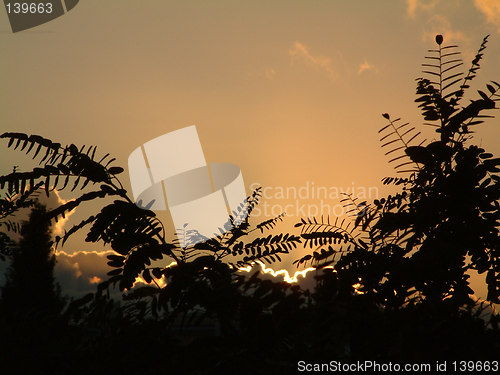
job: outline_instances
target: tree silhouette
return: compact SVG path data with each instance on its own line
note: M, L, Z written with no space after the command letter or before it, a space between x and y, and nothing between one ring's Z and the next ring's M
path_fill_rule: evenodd
M12 252L12 260L6 275L6 283L2 290L1 306L9 321L15 321L25 324L27 320L39 322L57 317L63 306L63 302L60 295L59 287L54 278L55 257L52 246L50 221L46 219L46 208L41 205L36 205L32 210L28 220L22 224L21 235L21 240Z
M302 238L320 245L320 249L295 262L300 265L311 261L319 268L331 265L335 257L340 258L334 267L341 277L351 281L348 285L357 285L357 291L372 296L375 301L386 308L398 308L422 302L451 305L455 310L475 302L468 296L474 292L469 285L467 272L471 270L487 274L488 293L487 301L500 304L500 238L498 228L500 224L500 181L499 170L500 160L472 143L471 128L482 123L484 118L491 117L482 112L496 108L494 104L500 100L500 84L493 81L486 85L487 93L478 91L480 97L465 105L461 104L470 83L476 75L487 41L485 37L466 75L458 71L462 63L455 46L443 46L443 36L436 36L437 49L431 50L424 67L427 78L417 79L417 102L422 110L425 125L434 126L441 139L429 143L418 141L420 133L407 123L383 114L389 123L380 130L382 145L400 173L407 177L385 177L384 184L395 184L402 187L402 191L369 204L347 196L344 202L355 218L353 227L344 226L338 220L333 223L304 218L297 226L302 228ZM344 247L331 246L342 242Z

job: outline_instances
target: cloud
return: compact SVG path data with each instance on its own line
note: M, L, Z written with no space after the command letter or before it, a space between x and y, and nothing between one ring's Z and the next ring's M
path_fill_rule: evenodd
M370 71L378 72L378 70L375 66L371 64L366 60L361 64L359 65L358 74L359 75L360 75L365 72Z
M315 67L322 70L327 73L332 80L337 78L338 74L335 70L332 63L331 59L327 57L316 55L311 54L307 46L300 42L296 41L293 46L289 51L289 55L291 58L292 65L296 61L301 61L307 64L307 65Z
M57 251L56 256L57 261L54 272L56 280L61 286L62 294L75 298L81 297L88 293L95 292L97 284L108 279L107 273L112 269L107 264L107 255L116 254L113 250L106 251L81 251L70 254L63 251ZM315 277L322 272L311 268L292 272L283 269L279 270L275 270L267 266L261 262L256 262L253 266L249 266L239 270L250 275L257 271L261 272L259 276L262 279L268 279L279 282L283 282L297 284L304 289L313 290L316 285L316 281ZM475 292L476 296L482 299L486 298L487 292L483 275L472 275L470 282L470 286ZM8 262L0 262L0 287L4 285L5 281L5 274L8 267ZM110 290L112 296L117 299L121 299L121 293L117 288ZM147 283L139 276L133 286L145 285ZM164 279L156 280L160 287L164 287L166 284ZM175 262L171 262L167 267L175 264ZM164 267L165 265L158 264L159 267Z
M77 298L82 296L88 293L96 291L96 284L108 278L107 274L111 269L107 264L107 255L116 254L112 251L93 252L87 251L80 251L73 254L69 254L63 251L56 251L56 264L54 270L54 274L56 281L60 284L62 294ZM10 262L0 262L0 287L4 285L6 272L9 266Z
M43 188L39 190L34 195L40 204L46 206L47 210L52 210L70 201L68 200L64 200L60 195L58 189L51 190L48 198ZM64 234L64 227L70 217L76 210L76 208L66 213L64 218L59 216L57 222L52 224L52 235L55 236ZM9 221L21 223L27 221L31 212L31 208L22 208L9 217ZM9 234L12 240L17 241L20 239L20 234L11 232Z
M111 250L105 251L80 251L70 254L64 251L56 251L56 264L54 270L54 275L57 282L60 285L62 294L74 298L78 298L90 293L96 292L96 285L110 277L106 274L113 269L107 264L108 260L107 255L116 255L117 253ZM10 262L0 262L0 291L6 280L5 276ZM121 292L117 289L110 288L110 292L113 297L119 299L121 298ZM138 277L133 285L142 284L146 284L142 277ZM166 286L165 280L156 280L160 287ZM160 261L152 265L161 267L166 266ZM175 262L169 265L175 264Z
M116 254L113 250L99 252L95 251L79 251L71 254L61 251L56 251L56 265L54 270L55 278L60 285L63 294L78 298L88 293L96 292L96 284L108 278L107 274L111 269L107 264L107 255Z
M89 279L90 283L93 284L98 284L103 280L97 276L93 276L93 277Z
M134 287L133 288L139 284L149 285L142 276L138 276L135 281L132 287ZM165 287L166 285L166 280L164 275L159 279L154 279L156 284L160 287ZM158 265L158 267L163 267L167 268L175 266L177 263L174 261L169 264L165 266L163 265Z
M271 268L266 267L265 263L258 261L252 266L248 266L240 269L240 271L245 272L250 272L259 271L266 275L269 275L275 278L280 278L284 281L288 283L297 283L300 277L304 278L308 272L315 270L315 268L308 268L302 271L296 271L292 277L287 270L282 269L280 270L275 270Z
M66 213L64 218L59 217L57 222L53 225L52 229L53 231L53 235L58 235L60 236L64 234L64 227L67 222L72 214L76 211L76 207L74 209ZM56 207L67 203L72 200L66 200L62 199L58 191L54 190L57 200L57 205L54 206ZM49 210L50 209L54 208L53 205L48 206Z
M431 0L426 2L421 0L407 0L407 6L406 13L407 11L407 16L411 18L415 18L416 16L417 10L420 9L429 12L433 10L439 2L439 0Z
M362 63L358 65L347 62L343 57L341 53L338 54L338 59L336 59L336 65L331 58L312 54L307 46L300 42L296 41L288 52L291 59L292 66L297 61L299 61L306 65L313 67L327 73L331 80L335 80L341 76L352 76L357 70L357 74L359 77L362 73L370 71L378 72L378 68L366 60Z
M498 32L500 33L500 2L497 0L475 0L474 3L477 9L483 13L486 17L487 22L493 24L498 28Z
M452 42L456 43L461 42L470 43L470 39L463 32L455 30L452 26L452 24L448 18L440 13L437 9L439 4L450 5L446 2L441 3L440 0L407 0L407 4L406 13L409 18L416 18L418 12L422 11L426 13L426 19L425 29L422 36L422 40L427 43L429 42L434 43L436 34L443 35L445 44Z
M439 34L443 35L444 41L444 45L449 44L452 42L464 42L468 44L470 42L470 38L466 37L463 32L454 30L449 19L444 16L438 14L434 14L427 22L427 30L423 34L423 41L435 43L435 36Z
M407 15L411 18L415 18L417 6L418 4L418 0L407 0Z
M273 80L275 77L277 73L275 69L271 67L267 67L267 68L259 70L260 71L252 71L246 72L247 76L260 78L264 78L268 80Z
M289 271L284 269L276 270L266 266L263 262L257 261L254 264L246 267L239 268L239 272L252 274L257 271L260 272L260 279L270 279L276 282L284 282L292 284L299 284L302 288L311 289L314 287L315 283L314 276L316 273L311 272L317 269L310 267L299 271L295 271L292 276ZM135 279L134 287L140 284L147 284L145 280L140 276ZM166 281L163 276L160 280L156 279L157 284L161 287L166 286ZM176 262L172 262L165 267L171 267L176 265Z
M276 72L274 68L267 68L265 71L265 77L268 79L273 79L276 74Z

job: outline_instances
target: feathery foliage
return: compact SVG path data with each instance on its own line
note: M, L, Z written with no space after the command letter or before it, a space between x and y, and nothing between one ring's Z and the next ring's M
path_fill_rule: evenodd
M38 161L39 166L28 172L13 171L10 175L0 176L0 189L7 189L6 197L0 201L2 210L0 224L9 230L16 230L16 225L7 219L21 208L34 205L42 188L47 196L54 190L68 190L77 194L75 198L47 212L46 219L56 221L85 202L93 202L107 198L118 198L103 207L99 212L84 219L78 224L65 231L64 235L55 237L55 246L64 245L68 239L78 231L87 230L86 241L110 246L117 254L108 256L108 265L113 269L107 274L111 277L100 285L102 289L115 284L122 290L131 289L138 277L148 283L158 284L159 280L171 274L171 267L163 268L151 267L152 262L164 259L176 262L176 267L183 267L199 258L219 263L228 256L240 258L228 264L233 273L239 267L261 260L270 263L281 260L280 254L286 254L300 243L300 238L293 235L286 235L258 237L246 242L252 232L270 230L282 219L282 215L258 224L253 229L249 223L249 216L257 204L262 193L260 188L256 189L231 216L219 235L211 239L205 238L199 243L200 235L197 231L180 229L178 233L183 239L184 246L180 246L178 239L168 242L163 224L153 211L139 208L127 194L117 175L123 172L122 168L111 165L116 160L107 154L98 159L95 146L77 148L74 144L64 146L39 136L16 133L3 133L0 138L8 140L8 147L24 152ZM1 249L4 256L9 254L7 238L2 235ZM200 260L192 265L205 264Z
M394 184L402 187L402 191L369 204L350 197L346 201L356 229L356 241L349 238L350 246L334 265L339 277L346 280L348 286L357 285L356 291L371 296L380 304L388 308L398 308L421 302L438 303L443 302L459 308L474 304L469 295L474 291L470 288L468 271L473 270L486 275L488 290L487 301L500 304L500 175L500 160L480 147L472 144L471 127L481 124L500 99L500 85L494 81L486 85L486 91L478 90L478 97L467 104L462 104L478 71L488 37L485 37L467 73L459 71L463 64L456 46L443 46L443 36L437 35L436 40L437 48L430 50L423 67L424 78L417 78L417 102L422 111L425 125L434 126L441 139L430 143L415 141L421 134L415 127L384 114L389 123L380 130L382 147L391 158L398 172L407 173L407 177L385 177L383 184ZM296 264L305 264L307 260L314 260L317 268L333 264L320 262L324 257L336 254L344 249L320 239L331 235L329 227L318 224L308 234L318 248L314 253L298 260ZM307 224L304 219L298 226Z

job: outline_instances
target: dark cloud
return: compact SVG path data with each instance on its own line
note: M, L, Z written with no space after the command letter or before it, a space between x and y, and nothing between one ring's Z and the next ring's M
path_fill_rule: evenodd
M93 252L82 251L71 254L64 252L57 252L57 261L55 269L55 276L61 287L63 293L72 297L80 297L88 293L95 291L98 283L107 279L107 274L111 269L107 264L107 260L106 256L115 253L113 251Z

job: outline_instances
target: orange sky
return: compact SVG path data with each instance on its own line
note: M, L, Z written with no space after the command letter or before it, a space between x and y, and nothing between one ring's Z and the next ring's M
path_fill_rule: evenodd
M287 231L297 219L295 206L304 204L310 207L321 205L317 198L282 198L276 195L279 189L308 186L342 189L379 187L379 195L385 194L379 179L394 173L379 145L377 130L386 124L380 114L386 112L419 125L421 118L415 103L415 78L420 76L420 65L437 32L443 34L446 42L459 44L467 61L472 58L484 35L492 34L480 75L476 81L477 88L482 90L488 79L500 80L500 4L494 0L417 0L353 1L301 0L245 1L83 0L67 14L36 28L12 34L5 11L0 9L0 131L15 131L41 135L63 143L96 144L103 153L110 152L125 168L129 152L148 140L181 127L196 124L207 161L231 162L241 167L248 192L257 183L268 188L267 206L288 207L289 219L279 230ZM495 118L477 130L477 143L500 155L500 122ZM2 146L0 150L0 173L7 173L15 165L30 167L29 159ZM79 238L64 248L69 253L90 249ZM70 220L78 221L95 207L78 211ZM435 136L430 129L422 129L428 140ZM285 266L301 255L295 254L285 261ZM334 207L339 201L323 202ZM128 176L123 174L123 182L128 186ZM65 200L72 197L63 191Z

